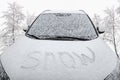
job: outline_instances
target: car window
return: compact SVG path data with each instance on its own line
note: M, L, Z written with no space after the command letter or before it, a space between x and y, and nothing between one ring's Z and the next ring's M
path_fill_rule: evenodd
M68 39L74 37L74 39L78 38L88 40L95 39L97 36L96 32L92 24L87 16L88 15L76 13L43 13L45 14L41 14L31 26L28 32L27 33L27 34L37 37L36 39L41 39L47 37L47 39L51 37L52 37L52 39L56 38L58 36L60 37L65 36L64 38L68 37L66 38Z

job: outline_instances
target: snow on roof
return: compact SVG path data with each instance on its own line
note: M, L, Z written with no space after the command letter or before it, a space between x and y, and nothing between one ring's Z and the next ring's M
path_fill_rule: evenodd
M46 10L42 12L43 14L46 13L75 13L86 14L83 10L71 11L59 10Z

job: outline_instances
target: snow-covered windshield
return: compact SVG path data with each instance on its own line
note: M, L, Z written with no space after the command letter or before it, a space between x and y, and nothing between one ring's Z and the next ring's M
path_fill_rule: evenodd
M92 24L87 16L88 15L76 13L44 13L42 14L41 14L31 26L28 32L26 33L29 35L31 35L40 39L40 38L47 37L47 38L50 37L48 38L53 37L51 38L55 37L54 38L58 36L61 37L68 37L66 38L70 37L69 38L71 37L83 39L87 39L92 40L90 39L95 39L97 36L96 32Z

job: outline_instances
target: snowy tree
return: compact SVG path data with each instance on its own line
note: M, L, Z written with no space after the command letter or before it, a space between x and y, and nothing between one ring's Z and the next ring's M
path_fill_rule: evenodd
M36 17L34 14L27 13L26 20L27 27L28 26L30 26Z
M107 8L105 11L106 17L104 19L104 24L106 28L105 35L104 33L104 38L111 43L112 43L112 44L114 47L115 52L118 56L118 46L119 36L118 38L119 35L117 29L118 26L119 28L118 21L119 19L116 14L116 10L113 6L112 8Z
M22 7L18 4L15 2L11 3L8 3L8 10L4 11L3 14L2 18L6 19L5 20L4 24L7 26L2 30L4 31L4 35L1 36L3 36L2 39L3 37L3 42L8 46L14 43L15 41L16 36L20 33L21 28L22 24L22 20L23 21L25 16L24 15L22 12Z
M101 18L98 14L94 14L93 21L93 22L95 26L96 27L100 27L102 19Z
M23 31L28 29L28 28L32 23L35 19L37 17L35 15L27 12L23 26Z
M117 14L120 14L120 0L117 0L119 4L119 5L116 10Z

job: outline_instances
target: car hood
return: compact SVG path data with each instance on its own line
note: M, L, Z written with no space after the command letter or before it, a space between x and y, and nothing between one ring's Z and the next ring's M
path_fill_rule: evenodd
M18 40L1 55L1 60L4 68L11 80L102 80L115 69L116 64L117 60L117 57L101 39L99 38L93 40L87 41L70 41L50 40L41 40L31 39L25 36L22 37L18 39Z

